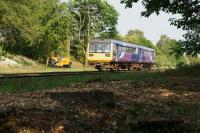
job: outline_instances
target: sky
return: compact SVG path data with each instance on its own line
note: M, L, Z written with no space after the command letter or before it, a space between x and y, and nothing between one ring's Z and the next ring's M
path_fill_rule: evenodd
M125 10L125 5L120 3L120 0L107 0L109 4L113 5L114 7L118 12L120 16L119 17L118 24L117 26L118 30L121 35L125 35L129 30L134 29L138 29L143 31L146 38L150 40L155 44L159 39L161 35L166 35L173 39L179 40L184 38L182 36L185 32L180 29L178 29L174 26L170 25L169 18L177 18L180 16L176 15L172 15L161 12L158 16L154 14L152 15L148 18L142 17L140 13L144 10L144 8L141 3L134 4L133 8L126 8ZM68 1L66 0L61 0L64 1Z
M119 13L118 27L118 31L119 31L121 35L125 35L130 29L138 29L143 31L145 36L155 44L159 39L161 35L166 35L170 37L171 38L179 40L184 38L182 36L185 32L180 29L178 29L174 26L170 25L169 18L177 18L180 16L176 15L171 15L163 12L157 16L157 15L154 14L152 15L148 18L142 17L140 13L144 10L144 8L141 3L138 3L133 6L133 8L126 8L125 10L125 5L120 3L120 0L107 0L109 4L113 5L115 8Z

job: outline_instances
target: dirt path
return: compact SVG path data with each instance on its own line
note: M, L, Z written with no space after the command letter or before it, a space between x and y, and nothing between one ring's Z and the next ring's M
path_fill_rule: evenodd
M135 131L146 132L155 132L159 130L166 132L181 132L200 131L200 93L199 82L190 78L190 83L186 84L184 80L189 80L184 78L173 78L174 86L169 86L166 84L162 84L157 81L141 82L124 81L90 82L82 84L75 84L65 88L58 88L53 90L16 94L0 94L0 133L9 132L25 132L29 133L34 132L36 133L41 132L63 133L61 132L108 132L110 133L115 132L131 132Z

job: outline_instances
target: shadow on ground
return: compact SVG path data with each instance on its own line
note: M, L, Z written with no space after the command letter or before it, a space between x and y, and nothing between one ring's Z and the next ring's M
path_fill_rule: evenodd
M52 101L57 102L57 106L51 109L51 108L46 109L45 107L41 108L35 108L32 104L31 108L27 107L14 107L10 108L5 111L0 112L0 133L21 132L50 132L54 133L55 132L59 133L66 132L105 132L109 133L116 132L140 132L144 133L169 132L190 132L190 126L186 124L183 120L159 120L155 121L153 120L141 121L138 114L141 110L141 108L137 110L137 108L130 111L122 102L119 96L118 96L111 91L97 90L92 90L88 91L64 92L49 92L45 93L45 97L50 97Z

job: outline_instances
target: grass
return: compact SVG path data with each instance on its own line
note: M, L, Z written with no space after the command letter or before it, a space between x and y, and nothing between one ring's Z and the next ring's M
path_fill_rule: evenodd
M46 77L29 78L11 79L1 79L0 82L0 92L12 93L21 92L26 92L30 91L46 89L50 89L60 87L65 87L71 84L72 83L82 83L86 82L103 81L122 80L137 81L133 83L136 85L141 83L139 82L144 82L148 84L149 83L150 84L155 81L158 81L160 85L163 85L171 87L178 86L176 87L183 86L181 82L187 83L189 80L192 87L194 84L198 85L199 77L200 74L198 69L199 65L198 64L190 67L187 66L176 69L164 71L165 72L146 72L148 71L139 72L135 71L131 72L109 72L102 74L91 75L69 76ZM74 69L76 68L68 69L54 69L50 68L44 71L38 71L38 72L69 71L87 71L91 70L90 68L82 69Z
M0 92L12 93L21 92L26 92L31 91L44 89L48 89L60 87L64 87L69 85L72 83L81 83L85 82L102 81L121 80L141 81L150 81L155 79L159 79L160 81L164 81L166 80L162 74L161 73L149 72L107 72L109 73L93 75L70 76L66 76L46 77L29 78L11 79L1 79L0 82Z

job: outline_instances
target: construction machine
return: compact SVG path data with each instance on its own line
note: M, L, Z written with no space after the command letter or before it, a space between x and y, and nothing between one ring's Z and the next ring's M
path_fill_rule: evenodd
M49 62L49 66L54 67L60 67L71 68L72 61L71 60L69 57L62 57L60 53L58 51L54 51L51 53L51 57Z

